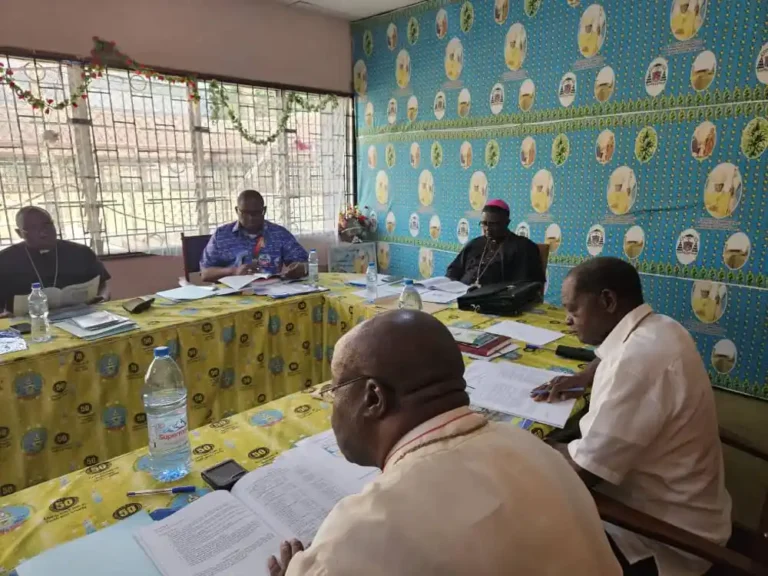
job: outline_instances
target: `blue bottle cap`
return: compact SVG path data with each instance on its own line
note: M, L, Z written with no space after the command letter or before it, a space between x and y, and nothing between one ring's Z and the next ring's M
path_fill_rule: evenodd
M368 267L369 269L373 267L374 269L375 267L376 266L374 262L369 262Z
M311 254L312 253L316 253L316 249L310 249L309 253Z
M160 347L156 347L154 350L154 357L156 358L160 358L167 357L170 355L170 351L168 347L164 346Z
M41 289L41 284L37 282L35 284L34 282L31 286L33 290L40 289Z
M411 279L406 279L404 282L406 286L412 286L413 284L413 280Z

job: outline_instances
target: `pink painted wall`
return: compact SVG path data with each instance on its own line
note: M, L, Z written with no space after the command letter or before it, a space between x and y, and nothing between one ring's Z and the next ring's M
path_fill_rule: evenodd
M139 62L154 66L282 84L345 92L351 92L351 36L348 22L338 19L272 3L268 0L1 0L0 17L3 22L0 32L0 46L87 56L90 51L94 34L116 42L121 49Z

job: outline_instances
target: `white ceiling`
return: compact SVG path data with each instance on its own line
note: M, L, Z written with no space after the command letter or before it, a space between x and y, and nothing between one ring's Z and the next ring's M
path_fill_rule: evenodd
M351 21L365 18L394 10L418 3L418 0L278 0L280 3L294 7L308 9L343 18Z

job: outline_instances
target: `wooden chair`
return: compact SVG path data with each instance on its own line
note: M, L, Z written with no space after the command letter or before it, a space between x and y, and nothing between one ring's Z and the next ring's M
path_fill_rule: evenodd
M191 280L189 275L200 271L200 260L211 236L211 234L190 236L185 236L182 232L181 236L182 252L184 271L184 276L187 281Z
M713 566L706 576L768 576L768 492L763 504L760 523L756 532L735 522L732 536L727 547L722 547L691 533L629 507L613 499L598 492L592 492L601 518L605 521L640 535L674 547L711 562ZM722 428L720 434L722 443L768 463L768 455L745 440Z
M547 269L550 250L550 245L545 243L543 244L537 244L539 251L541 259L543 269L545 273Z

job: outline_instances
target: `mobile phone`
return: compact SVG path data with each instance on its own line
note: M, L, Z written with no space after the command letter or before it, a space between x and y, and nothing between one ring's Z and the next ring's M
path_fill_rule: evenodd
M17 331L21 334L30 334L31 332L31 324L29 323L17 323L19 324L12 325L9 327Z
M230 491L237 481L241 479L248 472L244 468L233 459L229 459L204 470L201 474L205 482L214 490L223 490Z

